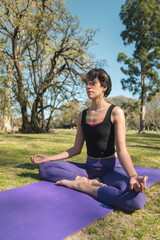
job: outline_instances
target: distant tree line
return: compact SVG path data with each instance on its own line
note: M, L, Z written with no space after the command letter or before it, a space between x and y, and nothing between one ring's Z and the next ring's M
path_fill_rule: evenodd
M139 131L140 127L141 111L141 102L138 100L121 96L117 97L115 97L108 99L110 102L115 104L121 107L124 111L125 116L126 120L126 130L135 130ZM160 131L160 93L157 93L152 99L150 102L146 102L146 114L145 125L145 129L149 130Z
M64 109L61 111L56 111L56 112L53 119L51 123L52 128L72 128L77 125L77 119L79 112L86 108L90 107L90 103L89 99L85 104L82 105L78 100L74 100L64 105ZM126 130L135 130L139 131L140 125L140 108L141 106L140 101L122 96L108 98L105 100L116 105L120 107L124 110L124 112L126 119ZM151 102L147 103L146 106L146 117L145 128L148 130L160 131L160 94L158 93L157 95L152 98Z

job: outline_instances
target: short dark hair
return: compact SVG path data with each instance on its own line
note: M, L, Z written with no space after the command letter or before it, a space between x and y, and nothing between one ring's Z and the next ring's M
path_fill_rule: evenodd
M90 70L86 75L82 76L83 81L87 84L87 82L92 82L94 83L95 78L98 78L99 82L100 82L101 86L106 87L107 87L107 88L104 93L105 98L106 97L110 94L112 86L111 80L109 75L104 69L98 68L94 68Z

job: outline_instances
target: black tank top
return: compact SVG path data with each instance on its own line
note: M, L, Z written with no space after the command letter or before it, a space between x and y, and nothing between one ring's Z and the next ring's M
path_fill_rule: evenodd
M83 111L81 124L82 125L83 133L84 137L86 141L87 150L87 154L91 157L102 158L110 156L114 154L115 152L115 141L114 130L114 126L111 121L111 113L115 105L111 105L108 110L104 119L104 121L96 125L91 125L86 123L86 113L88 109L86 109Z

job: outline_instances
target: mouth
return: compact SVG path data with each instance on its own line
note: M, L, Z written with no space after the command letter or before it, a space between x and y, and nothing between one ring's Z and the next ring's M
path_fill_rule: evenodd
M87 91L87 95L88 94L94 93L91 91Z

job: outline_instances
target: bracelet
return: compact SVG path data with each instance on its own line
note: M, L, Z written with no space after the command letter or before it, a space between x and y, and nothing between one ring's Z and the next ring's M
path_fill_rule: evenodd
M139 175L135 174L129 177L130 180L132 177L137 177Z

